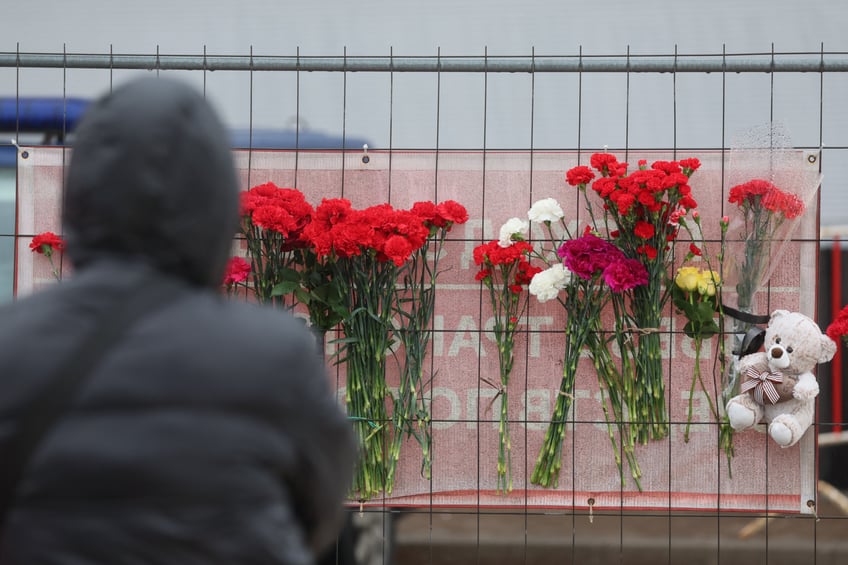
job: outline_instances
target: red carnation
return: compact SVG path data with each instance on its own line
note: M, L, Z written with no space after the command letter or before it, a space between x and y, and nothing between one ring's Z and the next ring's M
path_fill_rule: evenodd
M452 200L446 200L446 201L439 203L436 207L437 212L443 221L447 222L448 229L453 224L463 224L467 222L469 215L466 208L461 204Z
M655 234L655 228L653 224L640 220L636 222L634 229L634 235L642 239L646 240L652 238Z
M577 166L566 172L566 180L569 185L574 186L585 185L595 178L595 175L588 166Z
M657 256L657 249L650 245L646 244L637 247L636 251L640 254L644 255L650 260L654 260Z
M594 153L589 160L592 167L603 174L609 174L617 169L619 164L617 159L613 154L607 153Z
M52 232L48 231L34 236L29 246L32 251L50 257L54 251L63 252L65 248L65 242L61 237Z
M634 195L627 193L622 193L615 201L617 205L619 214L623 216L628 214L635 203L636 199Z
M251 270L250 264L241 257L234 257L228 262L224 278L223 284L227 286L242 282L246 280Z
M834 342L839 343L848 333L848 306L845 306L827 328L826 333Z
M701 164L697 158L689 158L687 159L683 159L679 161L679 165L683 168L685 174L691 175L695 171L700 168Z
M480 281L482 281L492 276L492 272L491 269L485 268L477 272L475 276L475 280Z
M615 179L607 177L598 178L593 184L591 188L603 198L609 197L617 188Z

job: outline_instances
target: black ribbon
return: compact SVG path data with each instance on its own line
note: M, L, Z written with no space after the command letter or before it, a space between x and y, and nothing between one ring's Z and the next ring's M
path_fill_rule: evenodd
M752 324L768 324L770 317L769 315L758 315L745 312L736 309L723 304L722 305L722 312L738 320Z
M752 327L746 333L739 348L733 351L733 354L740 358L744 356L757 352L763 345L765 337L765 329L758 327ZM768 324L771 316L765 315L758 315L745 312L739 310L722 304L722 312L731 317L746 323L753 324Z

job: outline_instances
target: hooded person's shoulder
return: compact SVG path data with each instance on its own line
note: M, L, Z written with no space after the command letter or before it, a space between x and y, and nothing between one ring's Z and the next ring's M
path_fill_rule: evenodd
M187 300L195 305L190 307L191 316L183 318L186 323L201 334L199 337L210 338L214 334L219 342L226 341L238 347L245 355L252 354L260 355L264 353L275 355L313 353L318 356L317 337L308 327L305 320L280 309L265 305L261 305L237 299L231 299L212 293L202 292L194 299ZM215 343L209 343L209 348L214 347Z

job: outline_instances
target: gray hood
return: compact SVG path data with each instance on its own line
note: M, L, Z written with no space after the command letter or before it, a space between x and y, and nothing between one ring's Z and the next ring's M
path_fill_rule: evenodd
M146 77L124 84L92 105L77 130L67 179L63 217L69 260L80 270L101 259L116 259L143 262L197 285L219 286L238 224L238 186L226 132L212 108L196 90L181 82L169 78Z

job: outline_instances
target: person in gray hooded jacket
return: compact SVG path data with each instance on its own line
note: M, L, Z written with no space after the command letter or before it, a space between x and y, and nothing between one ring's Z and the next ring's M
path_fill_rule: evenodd
M210 105L193 88L173 79L149 77L129 81L93 104L78 129L67 176L62 225L74 274L53 287L0 308L0 460L21 419L43 391L46 380L105 312L125 302L138 280L170 283L177 295L144 313L105 354L37 447L23 473L0 542L1 564L308 564L336 538L343 513L342 503L350 484L355 455L353 434L332 392L313 336L295 319L279 311L227 300L219 291L238 221L238 186L225 131Z

